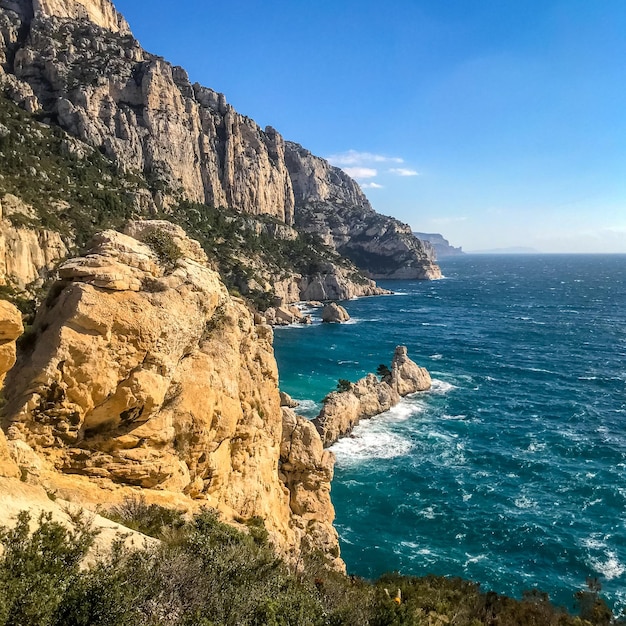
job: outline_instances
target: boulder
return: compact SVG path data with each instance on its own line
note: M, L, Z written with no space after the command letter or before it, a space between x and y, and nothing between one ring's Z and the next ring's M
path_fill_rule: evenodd
M297 401L293 400L290 395L285 392L281 391L280 394L280 403L281 407L295 408L300 405Z
M341 306L334 302L332 302L324 307L322 314L322 322L329 323L342 323L351 319L348 313L345 308Z

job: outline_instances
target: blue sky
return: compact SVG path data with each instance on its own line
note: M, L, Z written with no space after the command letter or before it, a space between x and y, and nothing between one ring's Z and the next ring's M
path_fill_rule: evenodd
M127 17L136 36L146 49L186 68L192 79L223 93L237 110L337 164L357 178L377 211L407 221L415 230L443 233L453 244L469 250L526 245L547 252L626 252L626 0L397 0L387 3L370 0L293 0L165 1L115 0L116 7Z

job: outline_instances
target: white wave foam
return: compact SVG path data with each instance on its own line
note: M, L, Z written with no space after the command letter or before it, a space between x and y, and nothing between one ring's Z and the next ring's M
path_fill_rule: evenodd
M444 357L442 356L444 355L436 353L438 354L436 354L430 355L429 359L430 358L434 360L440 360Z
M605 553L604 558L591 558L589 562L592 567L605 578L609 580L620 577L626 570L626 567L619 561L615 552L609 550Z
M452 384L442 380L437 379L433 379L431 389L430 391L434 393L443 395L457 388L456 386Z
M607 548L607 546L604 540L601 540L592 536L593 537L588 537L581 540L582 546L590 550L603 550Z
M555 375L558 373L542 368L528 367L530 368L524 368L528 371L530 371L538 373L545 373Z
M442 415L441 419L446 420L464 420L468 417L464 414L456 415L443 414L445 415Z
M436 515L436 514L433 507L429 506L424 509L418 513L421 516L425 518L430 520L435 519Z
M405 399L378 417L389 422L403 422L416 415L425 411L425 405L418 401L412 401L409 399Z
M516 507L520 509L524 509L535 508L537 505L536 501L533 500L525 495L520 496L522 497L517 498L514 502Z
M313 416L318 414L321 409L321 404L309 399L298 399L294 398L295 401L298 402L298 406L296 409L296 413L303 413L307 416Z
M404 422L425 410L421 403L404 400L388 411L378 416L362 421L353 430L351 436L341 439L330 448L336 454L338 463L356 463L371 459L388 459L406 456L413 448L413 443L407 439L401 434L394 431L394 424Z
M412 450L412 444L401 436L378 426L362 429L359 424L354 430L351 437L341 439L331 447L337 458L339 464L345 464L356 463L371 459L390 459L405 456Z
M486 554L482 554L475 556L471 556L470 554L466 553L466 557L468 557L464 565L465 569L466 568L471 564L479 562L488 558Z

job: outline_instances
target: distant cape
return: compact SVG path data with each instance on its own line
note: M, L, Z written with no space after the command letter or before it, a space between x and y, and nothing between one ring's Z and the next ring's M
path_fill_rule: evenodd
M455 247L451 245L448 240L438 233L430 233L412 232L420 240L429 242L435 250L437 259L444 257L465 254L461 247Z

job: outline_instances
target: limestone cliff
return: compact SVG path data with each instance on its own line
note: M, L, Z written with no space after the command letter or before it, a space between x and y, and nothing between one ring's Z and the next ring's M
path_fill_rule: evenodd
M3 384L6 373L12 368L15 363L16 357L16 347L15 340L23 333L23 328L21 316L18 310L11 304L0 299L0 385ZM0 428L0 477L15 478L19 476L19 470L17 465L10 455L7 446L6 440L4 434Z
M426 233L414 232L413 234L420 239L430 243L434 249L438 259L449 256L456 256L464 254L462 247L453 247L448 240L438 233Z
M333 458L324 453L317 433L291 420L286 428L281 410L270 327L256 321L241 300L230 297L216 273L207 267L205 252L179 228L165 222L133 222L125 235L110 230L99 235L87 256L68 261L59 268L61 278L38 313L24 351L9 375L5 391L4 425L12 452L33 479L76 501L92 503L118 500L135 488L155 499L190 508L206 505L218 508L227 519L262 516L278 548L294 557L312 536L336 567L340 567L337 536L332 526L333 510L328 496Z
M262 130L254 121L236 112L226 101L224 96L197 84L191 84L185 71L143 50L109 0L0 0L0 31L5 44L0 46L0 82L13 100L106 154L128 171L142 171L153 183L153 201L158 208L169 208L180 198L255 215L270 215L291 226L297 198L300 228L315 233L374 277L397 278L435 278L440 276L428 249L412 236L409 228L398 221L375 214L356 182L327 162L290 143L271 127Z
M65 258L68 252L67 247L58 233L45 229L35 229L31 227L17 226L20 219L28 219L31 215L31 210L16 197L8 194L0 202L0 284L14 286L21 290L30 285L40 286L44 278L59 260ZM12 219L16 220L15 224Z
M394 219L376 213L356 182L339 169L294 143L286 142L286 163L292 179L296 206L295 213L296 226L302 230L320 235L325 243L332 246L375 279L435 279L441 277L440 268L436 265L434 251L430 244L422 242L413 235L409 226Z
M293 194L288 173L284 164L284 140L275 130L261 128L227 104L223 95L190 82L184 70L144 51L107 0L40 0L35 3L34 19L28 20L4 3L0 17L5 43L5 78L14 77L32 93L45 114L71 134L101 150L128 169L141 171L157 181L169 197L181 193L189 200L227 207L247 213L273 215L289 225L293 220ZM89 20L75 19L76 14Z
M400 402L401 397L420 391L425 391L431 387L431 377L425 368L421 368L408 357L406 347L398 346L395 351L391 368L381 381L373 374L369 374L343 391L332 392L325 398L322 410L313 422L321 436L324 446L329 446L350 433L361 420L385 412Z

